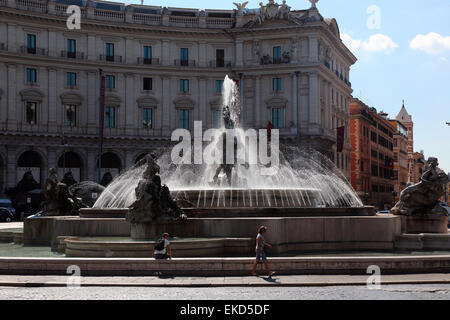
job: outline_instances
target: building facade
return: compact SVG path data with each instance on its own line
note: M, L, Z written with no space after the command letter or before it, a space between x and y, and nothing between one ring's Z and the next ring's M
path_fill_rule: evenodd
M395 129L393 138L393 146L394 158L393 162L394 170L394 181L395 201L399 201L401 192L407 187L408 182L410 182L411 177L409 169L409 163L408 146L409 148L408 132L407 128L398 120L390 120L390 122Z
M417 180L419 178L414 176L414 140L413 129L414 125L413 122L412 117L407 111L405 107L404 100L402 106L402 107L399 113L396 117L396 120L401 122L406 128L408 132L408 146L407 150L408 154L408 182L412 182Z
M416 183L420 182L422 176L425 170L426 162L425 157L423 153L423 151L419 152L414 152L413 155L413 167L411 181L412 184L416 184Z
M205 10L157 7L96 1L54 0L0 0L0 188L13 187L29 170L38 182L43 182L50 167L73 171L76 180L97 180L97 163L99 155L99 123L103 116L104 138L101 175L108 171L114 175L131 166L148 151L169 147L172 130L182 127L193 131L193 121L202 120L204 130L220 125L221 93L222 81L227 74L240 82L242 108L241 123L244 128L266 128L269 121L278 129L283 142L295 144L298 131L301 146L312 147L329 156L350 179L349 103L351 95L350 68L357 60L341 41L338 26L334 19L323 19L315 5L305 10L292 10L285 2L279 5L272 0L258 9L247 9L240 5L234 10ZM79 5L81 16L81 29L68 29L66 10L71 3ZM346 126L346 136L343 153L336 153L336 127ZM105 109L103 115L99 110L100 70L105 78Z
M394 148L393 147L393 138L395 130L387 118L387 114L380 112L379 114L376 109L369 107L357 98L352 98L350 105L352 155L351 159L352 177L351 182L353 187L357 192L365 204L373 205L380 209L392 206L394 201L393 194L394 190L393 169Z

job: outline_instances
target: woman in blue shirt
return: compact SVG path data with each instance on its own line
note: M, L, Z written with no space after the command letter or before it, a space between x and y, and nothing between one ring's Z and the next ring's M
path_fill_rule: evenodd
M252 275L256 276L256 267L258 263L262 260L265 266L269 276L270 277L275 274L270 269L268 264L266 255L264 249L265 246L272 248L272 245L269 244L265 242L265 240L263 236L266 232L268 227L262 226L258 229L258 234L256 238L256 259L253 265L252 274Z

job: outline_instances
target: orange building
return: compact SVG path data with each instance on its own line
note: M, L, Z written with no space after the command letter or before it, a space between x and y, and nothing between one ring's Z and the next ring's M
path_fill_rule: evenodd
M393 145L393 137L395 129L387 118L387 114L383 113L377 113L376 108L371 108L358 99L352 98L350 106L350 134L352 147L351 158L351 181L352 185L365 204L373 205L379 209L383 209L392 206L394 201L393 194L394 190L393 171L393 162L394 158Z

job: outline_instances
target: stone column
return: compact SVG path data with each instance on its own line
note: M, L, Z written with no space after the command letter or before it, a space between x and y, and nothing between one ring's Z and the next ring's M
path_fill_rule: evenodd
M126 87L125 94L125 100L124 113L121 114L126 117L125 127L126 135L133 135L135 131L136 124L139 122L135 119L136 109L136 104L134 92L134 82L135 78L133 73L125 73L125 82Z
M298 61L298 40L296 37L292 37L291 40L291 63L297 63Z
M98 150L94 149L88 149L87 154L87 162L86 167L87 169L85 174L87 175L85 179L98 182L97 171L97 165Z
M61 113L61 110L58 111L58 107L62 107L57 99L57 71L55 67L48 67L48 125L48 130L51 132L57 132L57 115Z
M93 71L88 71L87 74L87 111L88 115L87 120L87 124L88 134L96 134L98 130L98 124L99 118L98 120L99 106L99 89L98 91L99 76L97 72Z
M19 49L16 44L18 43L17 38L16 32L17 28L17 25L13 23L8 23L7 29L8 35L8 41L7 45L8 47L8 51L16 53Z
M49 169L52 168L57 168L57 152L56 154L57 149L53 147L48 147L47 150L47 166ZM60 179L64 178L62 176L58 176L59 180Z
M291 73L291 83L292 87L291 98L291 109L289 114L289 118L293 121L295 128L299 120L296 120L297 114L297 92L298 92L296 76L294 72L292 75ZM289 120L287 124L289 124ZM288 116L288 114L285 115Z
M207 56L207 50L206 41L201 41L199 47L199 67L206 67L210 65L208 65Z
M243 41L241 40L236 40L235 46L236 50L236 66L238 67L242 67L243 65Z
M130 37L126 37L125 42L125 49L124 51L125 55L125 59L124 59L127 64L136 64L137 60L137 57L135 56L135 52L139 52L135 50L134 43L134 38Z
M7 79L8 83L7 102L7 106L8 110L7 115L7 129L12 131L16 131L18 122L17 111L18 106L16 104L17 99L16 88L17 86L16 82L17 80L16 65L12 63L7 64L8 74Z
M6 187L15 187L18 181L17 180L17 166L16 157L18 156L16 153L18 148L14 145L8 145L7 147L6 145L7 151L7 157L5 165L7 170L6 171L6 179L5 183Z
M48 29L48 55L52 57L58 56L56 50L56 45L57 41L56 38L56 34L55 30Z
M130 167L134 165L133 158L133 152L132 154L131 150L125 149L125 166L124 170L128 170Z
M87 58L88 60L92 60L94 61L98 59L96 51L96 39L95 35L91 34L88 34L87 49ZM89 8L88 9L89 11Z
M318 97L319 93L318 88L318 77L317 73L309 73L309 122L316 125L319 124L319 104Z
M262 119L261 111L264 108L261 106L260 91L260 78L262 78L258 75L256 75L255 78L255 109L254 107L255 113L255 118L254 116L255 122L255 127L258 128L261 126L261 117Z
M317 36L310 36L309 39L309 61L312 62L317 62L318 60L318 40Z
M162 114L161 121L161 127L163 132L163 136L167 134L169 134L170 128L171 100L170 89L170 77L168 76L161 76L162 82L162 91L163 89L162 101L161 116Z
M203 127L204 131L208 126L209 128L209 118L207 118L207 112L206 103L207 95L206 88L207 78L202 76L199 79L199 108L198 115L197 119L200 119L203 123Z
M162 59L161 63L164 67L165 66L171 65L170 56L170 41L167 39L163 39L162 42Z

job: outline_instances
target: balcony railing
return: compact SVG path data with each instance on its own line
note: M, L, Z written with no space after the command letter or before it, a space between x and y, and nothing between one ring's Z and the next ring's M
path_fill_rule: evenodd
M176 60L178 59L174 60L174 65L177 66L187 66L192 67L196 66L196 61L194 60Z
M232 67L232 63L231 61L219 60L212 60L209 62L209 66L212 68L227 68Z
M75 52L65 51L61 51L61 57L75 59L84 59L84 52Z
M29 48L25 46L21 46L20 49L20 53L33 54L46 56L47 55L47 51L43 48Z
M146 58L138 57L137 60L139 65L159 65L159 58Z
M122 61L122 56L115 55L113 56L109 55L105 55L101 54L99 57L100 62L101 61L112 62L116 62L121 63Z

